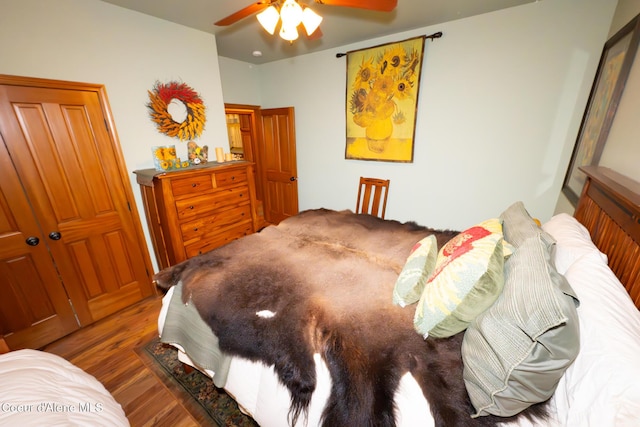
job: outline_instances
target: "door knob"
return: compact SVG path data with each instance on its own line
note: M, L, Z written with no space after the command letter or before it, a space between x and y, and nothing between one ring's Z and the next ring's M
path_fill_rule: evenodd
M296 181L296 178L292 176L291 178L290 176L290 181L293 181L291 182Z
M49 234L49 238L52 240L60 240L61 236L62 235L58 232L52 232Z
M34 236L29 236L25 241L28 245L33 246L35 246L39 244L39 238Z

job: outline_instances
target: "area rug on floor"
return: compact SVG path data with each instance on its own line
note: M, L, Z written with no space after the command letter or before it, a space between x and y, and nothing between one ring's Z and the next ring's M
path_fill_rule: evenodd
M253 419L245 415L240 411L236 402L222 389L215 387L211 379L197 370L186 372L182 364L177 357L177 350L172 346L162 343L155 339L144 346L144 350L151 358L167 375L167 380L176 382L194 400L202 407L212 420L212 425L217 425L221 427L257 427L258 425Z

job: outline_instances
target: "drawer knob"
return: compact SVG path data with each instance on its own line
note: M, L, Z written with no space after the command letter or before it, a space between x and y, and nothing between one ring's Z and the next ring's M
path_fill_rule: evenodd
M192 230L194 231L198 231L198 228L196 227Z
M235 176L232 176L231 179L232 181L235 180Z
M192 205L188 207L190 208L188 209L194 209L194 206Z
M197 183L192 183L192 187L194 188L197 187Z

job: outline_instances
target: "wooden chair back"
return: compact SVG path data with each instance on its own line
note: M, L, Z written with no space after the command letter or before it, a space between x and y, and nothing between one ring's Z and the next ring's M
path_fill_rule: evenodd
M386 210L387 199L390 181L381 179L360 177L356 209L356 213L362 213L374 215L384 219ZM381 214L379 214L380 206L382 202L382 209Z

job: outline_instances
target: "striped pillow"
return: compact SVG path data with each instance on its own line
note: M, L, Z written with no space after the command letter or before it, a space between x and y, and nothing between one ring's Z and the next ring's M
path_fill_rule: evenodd
M505 264L505 283L503 292L492 306L473 321L465 333L462 348L464 371L463 375L466 387L476 412L473 417L491 414L501 416L513 416L533 404L547 400L553 394L561 377L577 356L579 349L579 329L575 294L566 279L556 271L551 260L553 238L540 230L536 235L523 241Z

